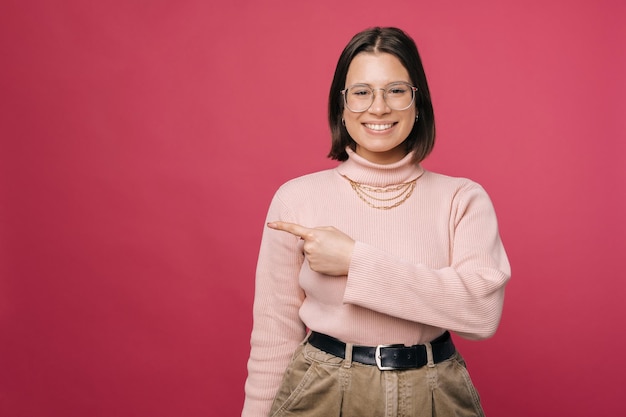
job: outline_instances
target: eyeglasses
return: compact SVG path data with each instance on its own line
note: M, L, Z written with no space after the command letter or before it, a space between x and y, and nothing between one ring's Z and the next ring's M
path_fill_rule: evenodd
M405 82L396 82L390 84L384 88L375 89L366 84L356 84L340 91L344 98L345 105L350 111L358 113L367 111L374 102L376 90L383 90L383 99L389 108L400 111L408 109L413 104L415 97L415 92L419 89Z

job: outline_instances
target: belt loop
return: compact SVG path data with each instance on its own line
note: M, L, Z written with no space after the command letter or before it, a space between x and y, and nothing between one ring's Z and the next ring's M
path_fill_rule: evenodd
M350 368L352 363L353 344L351 343L346 343L345 350L345 357L343 367L346 368Z
M433 354L432 347L431 343L427 342L424 343L426 349L427 357L427 366L430 368L434 368L435 366Z

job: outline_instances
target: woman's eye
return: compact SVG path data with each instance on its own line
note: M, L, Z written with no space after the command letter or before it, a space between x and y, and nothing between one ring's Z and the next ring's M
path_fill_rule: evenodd
M358 96L366 96L372 93L370 92L372 91L365 89L356 89L352 91L352 94Z

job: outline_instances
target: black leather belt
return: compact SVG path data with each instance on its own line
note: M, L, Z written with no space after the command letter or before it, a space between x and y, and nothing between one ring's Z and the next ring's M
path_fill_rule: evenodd
M394 345L379 345L375 347L359 346L353 346L352 353L352 360L364 364L377 366L381 370L396 370L421 368L428 363L426 346L422 344L410 346L400 344ZM313 331L307 340L311 345L323 351L344 359L345 355L346 344L335 338ZM434 363L439 363L450 358L456 351L449 332L447 330L444 334L431 342Z

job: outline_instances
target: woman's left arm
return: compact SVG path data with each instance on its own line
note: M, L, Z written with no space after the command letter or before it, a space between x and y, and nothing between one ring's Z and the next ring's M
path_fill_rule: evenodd
M365 243L356 242L352 251L344 302L357 305L389 315L450 330L470 339L483 339L494 335L500 320L504 297L504 287L510 277L510 265L500 238L496 216L491 201L484 189L476 184L462 193L451 217L451 244L449 265L441 268L433 268L425 264L408 262Z

